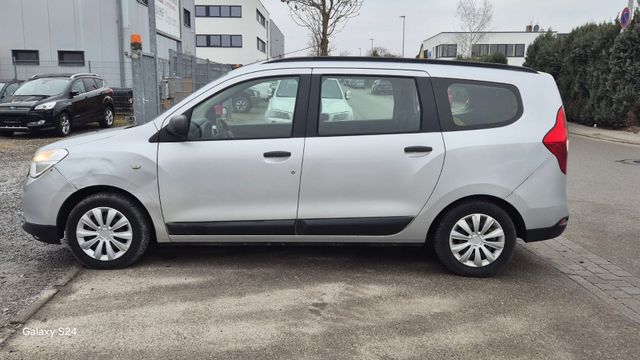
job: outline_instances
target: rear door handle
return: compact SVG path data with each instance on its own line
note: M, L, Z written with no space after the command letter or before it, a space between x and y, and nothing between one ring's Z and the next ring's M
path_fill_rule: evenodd
M420 153L428 153L433 151L433 148L428 146L408 146L410 147L405 147L404 150L405 153L413 153L411 154Z
M262 155L266 158L287 158L292 156L291 152L283 151L273 151L269 152L266 152Z

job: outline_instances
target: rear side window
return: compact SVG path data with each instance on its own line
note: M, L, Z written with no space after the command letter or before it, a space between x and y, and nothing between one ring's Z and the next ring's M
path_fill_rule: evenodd
M512 123L519 119L523 112L521 96L517 88L509 84L451 79L433 79L438 103L438 108L443 131L468 130L501 127Z
M406 133L419 132L421 125L422 111L415 79L398 77L368 77L346 76L323 76L321 82L321 98L318 131L319 136L337 136Z
M94 79L90 78L84 78L83 80L85 88L87 92L93 91L97 89L98 89L98 87Z

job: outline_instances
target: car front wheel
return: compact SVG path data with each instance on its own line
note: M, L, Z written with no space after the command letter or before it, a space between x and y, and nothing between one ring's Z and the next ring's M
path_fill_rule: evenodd
M112 269L125 267L137 261L145 252L151 239L151 227L143 209L135 202L124 196L112 193L100 193L88 197L78 203L71 212L67 221L65 237L67 245L80 263L89 268L102 269Z
M115 117L113 108L110 106L106 106L104 111L103 118L100 122L100 126L103 128L109 128L113 126Z
M459 275L475 277L485 277L495 275L506 263L512 255L516 242L516 233L514 224L508 213L496 204L482 201L471 201L459 205L446 212L442 217L434 234L434 247L440 261L451 271Z
M68 113L63 112L59 115L57 120L56 123L56 133L58 136L65 137L69 135L71 130L71 118Z

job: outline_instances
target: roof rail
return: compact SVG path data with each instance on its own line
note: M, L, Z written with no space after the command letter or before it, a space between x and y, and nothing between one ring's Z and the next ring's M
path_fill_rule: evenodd
M98 77L98 75L94 73L76 73L71 76L72 79L82 76L93 76Z
M40 78L53 77L69 77L73 76L73 74L63 73L44 73L42 74L36 74L30 77L29 79L31 80Z
M538 72L530 68L501 64L468 61L446 60L421 59L405 58L368 57L332 56L321 57L315 56L312 57L295 57L283 58L266 61L265 63L309 62L378 62L397 63L420 64L426 64L473 67L497 69L533 73Z

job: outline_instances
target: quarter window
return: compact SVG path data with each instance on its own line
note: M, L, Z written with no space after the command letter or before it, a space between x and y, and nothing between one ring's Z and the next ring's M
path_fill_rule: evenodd
M236 85L226 89L194 107L191 113L190 131L188 139L193 141L208 140L285 138L291 136L298 93L299 77L288 77L286 78L272 78L256 80Z
M441 79L434 79L439 105L440 116L444 130L461 130L497 127L507 125L518 119L522 113L522 104L519 92L516 87L512 85L495 83Z
M323 76L321 90L321 99L318 129L318 134L326 136L384 134L416 132L420 130L422 112L415 80L411 78L388 77Z

